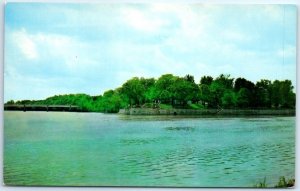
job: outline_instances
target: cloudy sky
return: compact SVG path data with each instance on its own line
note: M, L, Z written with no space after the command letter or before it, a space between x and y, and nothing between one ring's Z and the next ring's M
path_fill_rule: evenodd
M229 74L233 77L244 77L254 82L263 79L287 79L292 80L294 87L296 80L296 7L289 5L241 5L237 6L227 5L175 4L90 4L8 3L5 8L4 100L43 99L53 95L75 93L86 93L92 95L98 95L109 89L114 89L120 86L127 80L135 76L142 77L157 77L167 73L182 76L189 74L193 75L198 83L202 75L209 75L216 77L222 73Z

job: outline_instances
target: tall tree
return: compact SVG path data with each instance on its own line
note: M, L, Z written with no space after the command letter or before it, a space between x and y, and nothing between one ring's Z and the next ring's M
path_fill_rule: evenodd
M203 84L207 85L211 85L211 84L213 81L213 77L209 76L205 76L201 77L200 81L200 85L205 85Z
M226 90L232 90L233 86L233 82L234 78L230 78L230 75L226 75L222 74L214 80L209 87L212 96L211 97L211 106L214 107L218 107L222 105L222 98Z
M262 107L267 108L271 107L271 84L272 84L270 80L267 80L263 79L259 81L258 81L255 86L255 98L256 106L258 107Z
M237 106L241 108L246 108L250 106L251 104L250 98L252 94L250 90L246 88L242 88L238 91L236 100L237 102Z
M194 78L194 76L187 74L184 78L185 80L191 82L191 83L195 83Z
M238 94L239 99L238 100L239 103L237 103L243 107L253 107L257 106L257 101L255 98L255 85L253 82L249 81L244 78L237 78L235 81L234 85L234 89ZM245 90L244 90L240 92L241 89L247 89ZM243 103L240 101L243 100ZM242 97L242 99L241 99L241 95ZM242 92L242 95L241 94Z
M134 105L134 104L138 105L142 104L143 98L144 100L144 95L145 89L141 81L138 77L134 77L122 85L121 92L122 94L127 96L128 97L130 101L130 105Z
M222 107L228 108L232 108L236 106L237 102L237 100L235 92L232 90L229 89L225 90L223 95L221 99Z
M230 75L226 75L222 74L221 75L217 77L214 81L222 85L223 87L227 89L231 89L233 88L233 84L234 78L230 78Z
M154 78L140 78L140 81L142 85L144 90L142 98L143 98L142 101L143 103L148 102L153 102L153 99L154 101L156 95L154 91L155 90L154 86L156 81Z
M198 100L199 96L199 90L198 86L194 83L194 81L186 79L187 78L177 78L175 82L172 87L172 91L174 92L174 99L175 99L183 103L183 105L186 105L187 101L191 101L194 102Z
M254 91L255 84L250 81L247 80L243 78L238 78L235 80L234 87L235 91L239 91L241 88L245 88L251 91Z
M272 83L271 88L271 100L272 106L277 107L275 108L282 107L295 107L295 95L292 90L294 89L290 80L278 81L280 80L276 80Z
M157 92L155 97L164 103L166 103L173 104L174 96L174 87L176 80L180 77L174 76L171 74L165 74L160 77L155 84L155 88Z
M212 106L214 101L213 100L213 96L210 90L210 86L206 84L200 84L200 100L201 100L203 105L210 107Z

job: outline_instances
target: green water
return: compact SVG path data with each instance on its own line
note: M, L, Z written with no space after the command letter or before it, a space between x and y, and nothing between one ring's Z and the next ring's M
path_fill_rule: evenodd
M4 111L4 182L9 185L49 185L112 186L159 186L202 187L250 187L266 178L268 186L274 186L281 175L287 178L295 177L295 117L265 117L255 118L251 117L239 118L233 118L162 116L134 116L110 115L94 113L40 112L10 112Z

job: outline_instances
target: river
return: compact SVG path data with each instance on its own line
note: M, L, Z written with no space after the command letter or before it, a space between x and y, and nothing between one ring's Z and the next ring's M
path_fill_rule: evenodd
M252 187L266 178L267 186L274 186L278 181L280 176L295 178L295 117L228 117L164 116L132 116L113 114L88 113L48 112L32 112L4 111L4 182L9 185L80 186L140 186L181 187Z

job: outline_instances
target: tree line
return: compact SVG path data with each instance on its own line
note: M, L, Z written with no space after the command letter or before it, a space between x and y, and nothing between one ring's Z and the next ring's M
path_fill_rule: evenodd
M293 91L293 87L290 80L276 80L272 81L264 79L254 83L244 78L233 78L229 75L222 74L215 78L208 76L203 76L197 84L192 75L187 75L183 77L176 76L172 74L165 74L156 79L152 78L134 77L125 82L122 86L113 90L109 90L98 96L92 96L85 94L56 95L43 100L23 100L14 102L13 99L5 104L29 104L52 105L76 105L87 111L100 112L106 112L110 113L117 112L122 108L138 107L183 108L201 109L206 108L251 108L256 109L279 108L295 108L296 95Z

